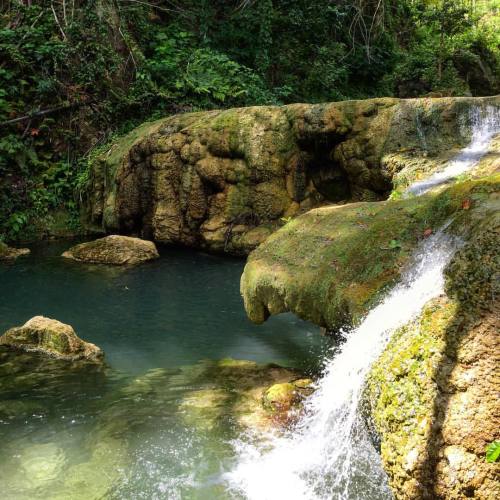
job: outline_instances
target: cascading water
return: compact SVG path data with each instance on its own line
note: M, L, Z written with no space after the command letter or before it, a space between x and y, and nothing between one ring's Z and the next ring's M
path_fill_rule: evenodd
M416 256L410 270L386 298L370 312L360 326L350 333L341 351L329 364L313 396L307 401L304 418L290 434L272 440L270 452L262 451L261 446L240 442L236 444L240 459L237 468L228 475L230 484L249 499L259 500L285 498L289 500L390 498L391 494L385 485L385 478L376 453L358 410L366 375L372 363L382 352L394 330L406 323L418 314L426 302L443 292L443 269L449 261L456 245L443 230L426 241Z
M264 446L262 442L253 443L251 437L235 442L238 461L236 467L225 477L232 491L250 500L285 499L289 500L364 499L392 498L378 454L373 445L359 410L365 379L373 362L379 357L394 331L417 316L426 303L443 292L444 280L443 271L458 245L458 241L450 237L444 228L423 243L414 256L413 263L400 282L348 337L340 352L327 363L324 375L318 382L316 392L306 401L304 415L293 430L281 436L271 436ZM487 151L492 138L500 131L500 109L492 107L484 109L477 108L471 112L472 130L472 141L444 170L425 181L414 183L407 191L418 195L471 169Z
M406 194L420 195L433 188L449 181L466 172L475 166L488 149L490 143L493 137L500 132L500 107L488 106L484 108L476 107L472 108L470 115L470 120L472 133L472 137L469 145L465 148L441 171L435 173L427 179L414 183L408 187ZM417 131L421 137L424 133L417 127Z

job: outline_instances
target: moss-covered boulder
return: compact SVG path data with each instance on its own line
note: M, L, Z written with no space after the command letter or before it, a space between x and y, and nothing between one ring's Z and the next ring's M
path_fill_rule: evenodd
M14 260L19 257L23 255L28 255L30 252L30 250L26 248L14 248L10 247L1 241L0 242L0 261L9 261Z
M250 255L241 279L241 289L247 314L256 324L265 321L269 315L290 311L327 329L335 329L360 319L388 285L398 278L418 242L439 228L454 214L457 229L476 217L487 217L496 210L490 203L499 184L498 175L486 179L466 181L420 197L379 202L368 202L318 208L290 221Z
M300 410L302 401L307 396L313 393L313 381L310 379L299 379L288 382L275 384L268 388L263 394L262 403L267 410L278 415L283 415L286 419L290 419L290 410Z
M132 265L158 258L159 254L154 243L137 238L117 235L112 235L92 241L79 244L64 252L62 256L66 258L81 262L102 264L121 265Z
M52 319L41 316L36 316L31 319L22 326L9 329L0 337L0 345L21 351L42 353L56 358L70 361L85 360L96 362L102 361L103 353L100 348L91 343L85 342L78 337L71 326Z
M487 463L484 453L488 444L500 438L499 388L500 344L498 321L500 314L499 288L500 264L498 257L500 242L500 201L496 196L496 214L477 221L470 230L468 241L458 252L446 270L446 294L428 303L419 317L396 332L382 355L372 368L367 381L366 400L371 421L381 445L382 460L396 498L405 499L455 499L474 498L486 500L500 497L500 463Z
M182 114L145 124L115 142L94 161L87 205L89 222L102 227L107 232L136 235L164 243L176 243L218 251L246 254L280 226L280 218L287 218L321 205L348 201L379 200L387 197L393 187L393 179L412 161L418 173L432 171L470 138L470 110L498 102L498 98L444 98L411 100L377 99L310 105L266 106Z

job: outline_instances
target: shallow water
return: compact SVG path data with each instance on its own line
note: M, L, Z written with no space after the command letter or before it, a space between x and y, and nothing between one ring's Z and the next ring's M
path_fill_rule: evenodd
M34 315L41 314L71 324L79 336L102 347L106 354L106 366L101 368L86 364L70 364L31 354L15 354L0 348L0 485L3 499L182 498L230 498L221 476L234 466L234 450L230 443L241 432L223 403L191 412L182 403L203 389L213 397L221 383L214 375L212 360L231 358L278 364L310 371L316 369L329 346L316 327L289 315L276 316L261 326L252 325L246 318L239 292L239 280L244 264L242 260L225 258L182 250L164 249L159 260L129 269L77 264L58 257L68 243L39 244L30 256L0 267L2 289L0 305L0 331L23 323Z

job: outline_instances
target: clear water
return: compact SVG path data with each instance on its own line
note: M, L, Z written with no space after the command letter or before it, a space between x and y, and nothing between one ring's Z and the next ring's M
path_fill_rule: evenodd
M0 311L0 331L21 324L34 315L41 314L71 324L81 337L102 347L106 354L106 367L66 363L31 354L15 354L0 348L0 487L2 499L57 499L132 498L204 499L234 497L221 477L234 466L235 452L230 442L239 437L240 430L229 414L222 410L209 423L203 415L191 417L183 410L182 402L201 389L217 387L209 361L228 357L314 370L328 348L328 340L319 334L319 329L290 315L277 316L262 326L255 326L247 320L239 293L239 280L244 264L242 260L224 258L182 250L164 249L159 260L126 270L103 266L89 266L67 261L58 257L68 244L52 243L35 247L31 256L0 267L1 292Z

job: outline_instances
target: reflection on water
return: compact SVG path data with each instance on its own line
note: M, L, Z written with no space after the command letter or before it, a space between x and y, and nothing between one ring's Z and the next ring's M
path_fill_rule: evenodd
M160 260L130 269L80 265L57 257L67 245L58 243L36 247L31 257L0 267L2 290L0 305L0 333L40 313L73 325L79 336L102 347L106 354L106 365L70 364L34 354L16 354L0 348L0 483L3 499L183 498L224 498L228 495L220 478L234 460L232 447L227 443L241 432L236 409L244 391L273 381L265 371L253 364L220 368L213 360L225 358L247 359L262 363L272 362L302 369L314 367L328 346L316 328L289 315L273 318L265 325L258 327L249 323L245 316L238 290L243 261L177 250L164 250Z

